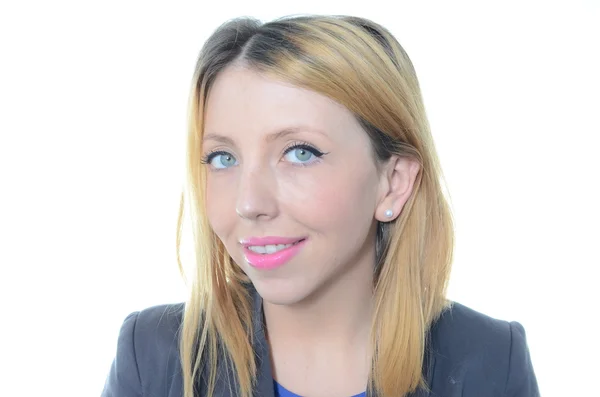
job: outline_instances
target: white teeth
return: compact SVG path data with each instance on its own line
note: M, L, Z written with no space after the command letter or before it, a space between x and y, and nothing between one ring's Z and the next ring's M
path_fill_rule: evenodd
M249 246L248 249L254 252L261 254L265 254L266 252L265 247L263 246Z
M248 249L254 252L261 254L271 254L292 246L293 244L279 244L277 245L255 246L249 246Z
M277 251L278 249L278 245L268 245L264 247L266 248L265 249L267 254L271 254Z

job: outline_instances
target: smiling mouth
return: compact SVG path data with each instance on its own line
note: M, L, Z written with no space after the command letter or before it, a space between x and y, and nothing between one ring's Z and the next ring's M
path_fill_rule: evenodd
M307 242L307 238L303 238L296 241L294 239L274 238L264 238L263 241L256 239L244 245L244 257L248 264L259 270L272 270L284 265L295 257L303 248ZM280 244L263 244L266 243L274 243L276 242Z

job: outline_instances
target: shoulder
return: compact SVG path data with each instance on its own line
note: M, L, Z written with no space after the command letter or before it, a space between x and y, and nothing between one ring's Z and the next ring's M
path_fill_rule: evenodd
M148 391L164 391L173 389L175 380L174 374L180 371L178 343L180 326L183 319L184 303L152 306L142 310L133 312L126 316L121 326L118 338L116 354L105 382L103 397L154 395Z
M443 312L432 326L430 334L430 348L434 358L434 384L442 391L439 395L448 395L459 390L467 396L537 396L539 393L528 350L524 327L519 323L496 319L476 311L454 301L451 306Z
M169 347L177 338L179 329L182 322L185 303L178 303L176 304L166 304L149 307L130 315L136 316L135 325L135 330L136 342L141 344L152 343L155 348Z
M482 352L484 348L487 354L500 354L508 350L510 346L510 337L511 327L509 322L496 319L453 301L451 305L446 309L432 326L431 334L432 340L435 344L436 353L442 356L455 357Z

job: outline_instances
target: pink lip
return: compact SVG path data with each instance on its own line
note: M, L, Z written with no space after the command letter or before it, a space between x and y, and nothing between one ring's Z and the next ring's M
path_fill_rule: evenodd
M244 248L244 254L245 258L250 265L259 269L273 269L281 266L293 258L303 247L307 240L303 238L266 237L257 238L256 237L246 239L241 242ZM284 244L293 244L294 242L295 244L287 248L271 254L260 254L249 250L248 246L258 246Z

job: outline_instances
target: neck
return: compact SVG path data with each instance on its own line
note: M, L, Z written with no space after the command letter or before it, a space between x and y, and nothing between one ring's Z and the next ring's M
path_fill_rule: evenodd
M371 323L373 307L373 278L374 252L374 248L364 250L358 261L343 267L342 274L333 275L330 282L323 285L306 298L292 305L275 305L263 300L263 308L272 364L272 375L277 381L302 395L323 395L323 385L328 385L327 395L354 395L365 390L372 364L372 352L370 340Z

